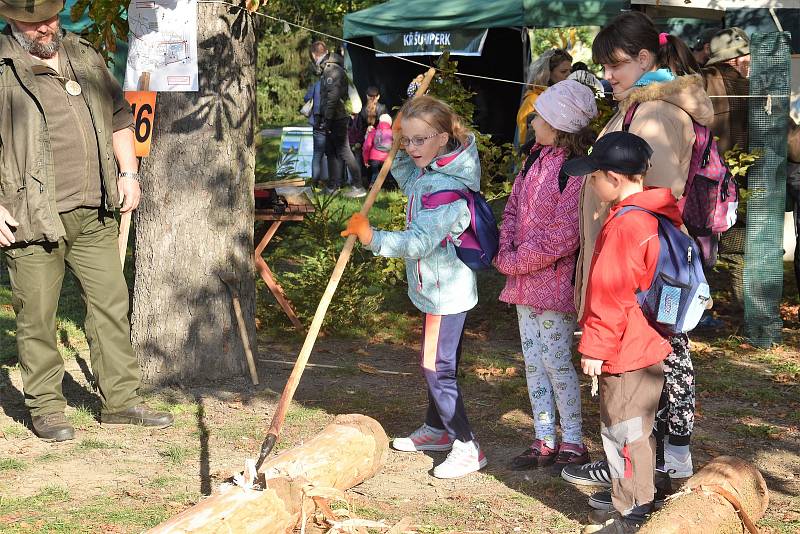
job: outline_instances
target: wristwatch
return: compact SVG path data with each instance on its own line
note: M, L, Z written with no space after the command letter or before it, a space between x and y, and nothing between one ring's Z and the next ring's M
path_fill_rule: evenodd
M120 178L131 178L137 181L141 180L140 179L140 174L137 172L123 171L118 174L119 179Z

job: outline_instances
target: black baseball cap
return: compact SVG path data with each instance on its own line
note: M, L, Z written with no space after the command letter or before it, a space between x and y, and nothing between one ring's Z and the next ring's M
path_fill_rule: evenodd
M598 139L590 149L587 156L571 160L564 164L563 171L570 176L583 176L599 170L616 172L627 175L636 175L645 173L649 167L649 161L653 151L649 144L639 136L623 131L616 131L607 134Z

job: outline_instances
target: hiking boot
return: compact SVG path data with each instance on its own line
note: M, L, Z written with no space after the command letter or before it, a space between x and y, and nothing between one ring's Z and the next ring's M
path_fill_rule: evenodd
M67 420L63 412L57 412L33 417L32 418L32 424L35 434L41 439L48 442L57 441L64 441L74 439L74 428Z
M612 499L610 490L602 490L597 492L596 492L589 497L588 502L589 506L598 511L604 511L608 512L613 511ZM665 494L660 494L657 489L653 504L653 509L656 510L660 509L664 504L666 496Z
M590 459L588 451L585 445L562 442L558 449L558 454L554 463L558 466L563 467L567 465L583 465L589 463Z
M583 534L632 534L638 532L642 526L643 522L619 515L621 514L615 511L610 514L608 519L601 524L590 524L583 529ZM590 514L590 521L593 520L592 514Z
M519 455L512 459L510 467L514 470L524 470L545 467L553 464L556 460L558 453L557 449L546 446L542 440L536 439L531 446Z
M434 428L426 424L424 424L407 437L395 438L392 442L392 447L397 450L405 452L428 451L447 451L451 449L453 445L453 441L448 434L446 430Z
M672 478L690 478L693 474L693 469L691 453L681 456L674 455L668 446L665 446L664 455L665 464L664 469L669 475Z
M476 440L472 440L468 442L463 442L459 440L455 440L452 445L452 449L445 460L433 469L433 477L444 479L449 479L460 478L478 470L484 467L488 463Z
M118 412L113 413L101 414L101 424L108 424L136 425L148 427L164 428L173 424L174 419L171 413L163 412L158 412L153 410L142 403Z
M568 482L578 485L611 487L611 476L609 467L605 460L599 460L594 462L582 465L578 465L570 464L565 466L561 472L562 478Z

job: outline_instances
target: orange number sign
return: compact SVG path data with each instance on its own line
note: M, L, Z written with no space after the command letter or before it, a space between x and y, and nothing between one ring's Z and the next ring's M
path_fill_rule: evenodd
M148 156L150 152L152 139L156 100L156 92L142 91L127 91L125 96L131 106L131 110L134 118L134 126L136 153L136 157L141 157Z

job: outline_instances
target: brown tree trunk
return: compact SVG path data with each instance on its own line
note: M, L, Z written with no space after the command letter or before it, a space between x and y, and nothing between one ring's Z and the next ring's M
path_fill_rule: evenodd
M250 339L254 339L255 289L253 262L253 213L256 46L252 16L245 11L218 4L198 4L198 42L199 92L159 93L152 151L142 162L142 201L135 218L135 274L132 321L132 339L146 382L159 384L224 378L245 373L245 356L232 309L231 297L218 276L228 274L234 276Z
M148 534L186 533L207 534L222 532L257 532L263 534L275 534L291 532L302 517L302 508L310 516L314 506L312 499L303 493L307 487L348 489L375 475L381 468L388 452L388 438L378 421L362 415L340 415L316 437L275 457L261 468L266 478L266 490L243 489L233 485L150 530Z
M692 534L700 532L719 534L739 534L743 532L742 523L731 503L722 496L712 491L700 489L702 487L719 486L737 498L742 507L752 521L756 523L764 514L768 505L768 491L763 477L755 467L741 459L729 456L720 456L713 460L686 482L686 487L695 490L668 501L662 509L648 520L638 534Z

